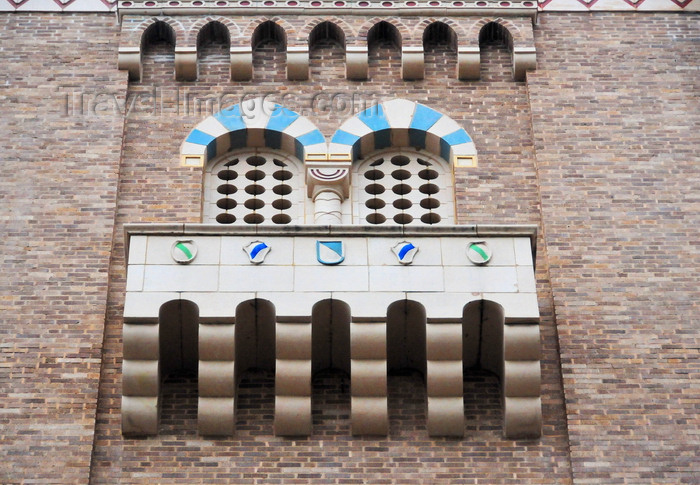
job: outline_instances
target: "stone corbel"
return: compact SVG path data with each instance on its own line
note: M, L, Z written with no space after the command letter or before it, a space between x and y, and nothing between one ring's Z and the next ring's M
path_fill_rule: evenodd
M292 80L302 81L309 79L309 49L307 44L303 46L288 46L287 51L287 79Z
M480 51L478 46L466 46L458 48L457 78L461 80L476 80L480 79Z
M424 50L422 46L406 46L402 48L402 78L405 80L420 80L424 78Z
M307 170L306 175L307 195L314 201L314 224L342 224L342 202L349 197L350 177L350 162L312 162L306 161Z
M542 420L542 408L540 393L541 382L540 359L540 343L539 326L535 324L505 324L504 329L503 341L504 361L503 374L501 378L502 393L504 402L504 434L506 438L515 439L537 438L541 436Z
M366 80L368 77L368 50L366 46L346 46L346 77L350 80Z
M196 81L198 73L197 64L197 52L196 47L185 47L187 46L180 47L176 46L175 51L175 76L177 81Z
M138 81L141 79L142 71L141 52L140 47L119 47L118 54L118 70L128 70L129 80L134 81Z
M513 50L513 75L515 81L524 81L526 77L526 71L536 69L536 51L535 47L520 47L516 46Z
M252 48L249 46L232 46L230 49L230 76L232 81L247 81L252 79Z

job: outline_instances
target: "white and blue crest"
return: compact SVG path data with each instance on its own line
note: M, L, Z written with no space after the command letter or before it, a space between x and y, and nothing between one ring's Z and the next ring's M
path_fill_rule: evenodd
M316 245L317 259L320 263L327 265L336 265L342 263L345 258L344 245L342 241L317 241Z
M261 264L271 249L269 245L264 242L260 241L254 241L243 247L243 249L248 256L251 263L256 264Z
M415 256L419 249L418 247L407 241L404 241L397 244L391 248L394 253L397 257L399 262L404 265L408 265L412 263Z

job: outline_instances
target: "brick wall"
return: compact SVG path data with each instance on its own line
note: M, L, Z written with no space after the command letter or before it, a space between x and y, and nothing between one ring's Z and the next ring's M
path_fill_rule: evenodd
M0 15L4 35L0 41L8 82L0 92L7 122L0 188L5 206L2 218L6 247L3 253L0 389L0 482L66 483L570 483L690 483L699 470L693 460L698 441L697 347L697 316L698 218L698 16L675 14L541 14L535 32L539 67L524 84L511 82L507 51L496 43L483 46L481 82L455 80L456 55L440 43L427 47L425 81L401 81L399 51L385 43L370 51L370 80L362 82L345 81L342 49L324 42L311 49L310 81L286 82L283 50L269 43L255 52L253 82L231 83L220 43L204 48L198 83L173 82L173 49L161 42L147 49L142 82L126 84L126 74L115 70L119 28L110 15ZM425 427L423 383L416 374L390 376L390 435L373 441L350 436L348 377L326 373L314 379L314 429L310 439L291 440L271 435L273 386L269 375L252 373L240 388L238 434L231 439L207 440L196 435L196 376L172 375L164 384L163 419L158 437L126 440L120 433L121 335L124 276L122 224L134 222L200 222L201 170L179 167L178 147L191 128L208 113L183 112L183 101L226 94L233 103L244 94L286 96L285 104L311 118L328 137L352 113L349 107L323 110L313 97L331 92L341 99L381 100L400 96L436 108L459 122L473 138L479 152L479 168L455 170L460 222L525 222L541 224L537 275L541 315L544 430L540 441L502 440L496 379L478 372L465 376L466 437L461 440L429 439ZM97 92L97 86L131 108L124 120L108 98L98 98L99 116L64 116L53 101L64 102L63 90ZM299 31L306 20L292 17L285 19ZM369 19L356 18L355 30Z
M528 78L544 224L560 342L574 475L579 483L696 483L700 470L697 459L700 392L698 385L698 334L699 202L700 91L698 35L699 16L615 14L559 15L545 14L536 32L539 69Z
M170 399L159 436L146 439L126 439L121 436L119 415L121 306L124 292L123 241L115 240L105 355L93 475L93 483L138 483L149 479L164 483L198 482L271 483L447 483L451 480L493 482L494 463L498 463L498 479L505 483L566 483L569 479L566 433L552 310L543 262L540 267L544 357L544 437L538 441L503 440L497 380L485 375L468 375L465 379L467 419L466 437L459 441L428 438L425 421L425 388L417 375L390 377L390 436L378 439L352 438L349 427L349 393L347 377L314 380L314 426L311 438L298 441L272 436L273 384L269 376L253 379L254 396L245 385L239 397L237 435L231 439L211 440L197 436L194 414L196 380L191 376L177 377L165 387L170 396L180 395L182 399ZM328 138L352 113L350 106L332 112L311 103L315 94L339 94L341 99L380 100L403 96L440 110L461 123L478 144L480 168L457 170L462 222L539 222L538 198L526 84L511 81L509 57L504 45L484 45L484 81L467 83L455 79L456 55L444 45L432 45L426 56L426 80L414 82L400 80L400 51L386 42L370 49L370 80L352 83L346 80L342 49L327 42L310 50L310 81L292 83L286 80L283 49L268 42L253 53L253 82L231 83L214 44L207 47L200 62L201 80L195 83L174 83L172 50L163 42L151 47L146 54L143 81L130 84L129 94L151 92L154 85L168 97L178 89L200 98L228 93L233 100L245 94L274 94L279 102L285 93L288 107L309 116ZM137 111L127 119L117 222L200 222L201 171L179 167L179 143L204 115L164 116ZM306 20L285 18L299 30ZM359 27L367 19L356 19Z
M111 17L99 15L4 14L0 16L0 58L3 64L0 79L0 104L3 113L0 164L0 231L3 241L0 280L0 414L0 482L86 483L88 479L95 422L111 246L114 226L117 179L121 148L123 121L120 116L66 116L66 93L104 91L123 99L127 76L115 69L118 32ZM78 94L68 104L78 103Z

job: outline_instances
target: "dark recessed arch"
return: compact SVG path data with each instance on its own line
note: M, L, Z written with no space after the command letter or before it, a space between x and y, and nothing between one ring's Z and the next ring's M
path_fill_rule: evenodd
M285 48L287 44L287 35L283 27L271 20L266 20L258 25L255 29L251 37L251 45L253 50L254 50L263 43L273 43Z

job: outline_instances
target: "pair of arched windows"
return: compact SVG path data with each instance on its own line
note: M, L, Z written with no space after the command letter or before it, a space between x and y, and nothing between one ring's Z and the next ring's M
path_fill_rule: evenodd
M455 223L453 178L450 164L426 151L410 149L381 150L355 163L352 170L350 198L343 202L343 222L347 224L422 224ZM212 161L206 170L204 196L203 222L226 224L302 224L313 221L313 214L306 196L303 165L300 160L282 151L267 148L245 149L236 150Z

